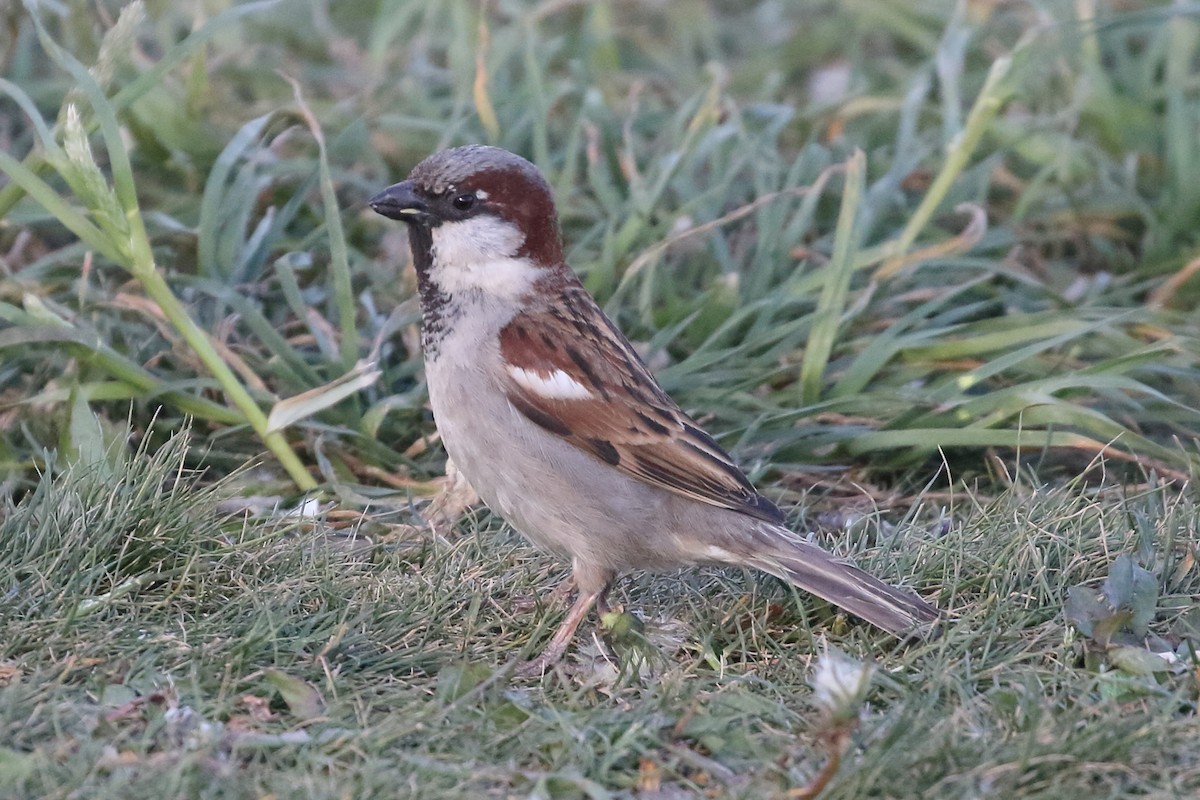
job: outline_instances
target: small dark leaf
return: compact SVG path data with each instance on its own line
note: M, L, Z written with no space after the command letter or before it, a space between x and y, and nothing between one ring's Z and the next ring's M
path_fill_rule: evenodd
M1139 565L1128 555L1122 555L1113 563L1103 587L1104 594L1114 608L1130 611L1129 626L1136 635L1144 636L1157 611L1158 591L1158 583L1153 574Z
M1120 610L1112 613L1107 617L1094 621L1092 637L1096 642L1103 646L1107 646L1130 621L1132 614L1127 610Z
M1096 590L1082 585L1069 587L1064 610L1067 620L1077 628L1084 636L1092 637L1096 621L1110 617L1113 613L1113 609L1106 604Z
M1133 580L1132 571L1133 561L1126 555L1120 555L1110 567L1108 575L1104 582L1102 589L1103 594L1113 608L1120 608L1127 605L1133 594Z

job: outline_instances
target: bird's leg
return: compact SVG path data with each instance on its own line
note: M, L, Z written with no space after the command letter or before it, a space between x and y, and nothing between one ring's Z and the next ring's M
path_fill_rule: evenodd
M518 668L518 674L526 676L540 674L547 668L561 660L577 629L592 607L596 605L601 615L609 610L606 599L610 585L616 577L615 571L604 569L577 558L573 560L571 583L579 588L579 594L549 643L539 656Z
M572 574L560 581L556 586L545 598L546 602L550 605L557 607L565 606L570 600L572 594L576 588L575 578Z
M513 608L518 611L527 611L539 605L543 605L557 610L568 607L572 601L572 596L576 588L576 583L573 575L569 575L557 583L550 593L540 596L532 595L518 598L514 601Z
M581 590L575 602L570 609L549 643L539 656L517 668L517 675L528 676L541 674L548 667L556 663L562 658L578 627L597 600L606 593L607 585L590 592Z
M611 583L604 585L602 589L596 594L595 605L598 617L602 620L604 616L611 612L611 608L608 603L607 598Z

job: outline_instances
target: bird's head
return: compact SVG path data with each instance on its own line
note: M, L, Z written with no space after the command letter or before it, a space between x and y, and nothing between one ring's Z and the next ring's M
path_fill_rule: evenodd
M528 287L542 273L562 268L563 256L553 197L549 184L531 162L499 147L469 145L437 152L416 165L407 179L380 192L368 202L377 213L410 225L410 239L417 268L446 292L470 287L507 295Z

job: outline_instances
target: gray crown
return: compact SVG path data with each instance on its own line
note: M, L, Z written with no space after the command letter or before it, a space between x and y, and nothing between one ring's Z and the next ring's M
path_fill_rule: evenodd
M410 172L409 179L426 191L434 195L442 194L471 177L485 172L500 171L516 171L531 181L545 186L548 190L549 186L540 172L533 164L524 158L501 148L485 145L472 144L439 151L427 157Z

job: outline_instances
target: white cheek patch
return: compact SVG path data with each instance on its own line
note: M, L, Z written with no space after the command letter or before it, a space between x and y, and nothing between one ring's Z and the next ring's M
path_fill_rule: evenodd
M518 227L491 216L484 215L460 221L443 223L432 229L433 259L432 279L447 293L475 290L506 298L517 298L525 294L540 274L540 270L528 259L514 257L526 239Z
M442 263L458 265L512 258L524 243L525 237L518 226L486 213L472 218L440 224L432 229L433 244L437 260Z
M585 400L595 397L590 390L567 373L561 370L555 370L547 374L536 371L513 366L509 366L508 371L513 380L521 387L545 399L558 400Z

